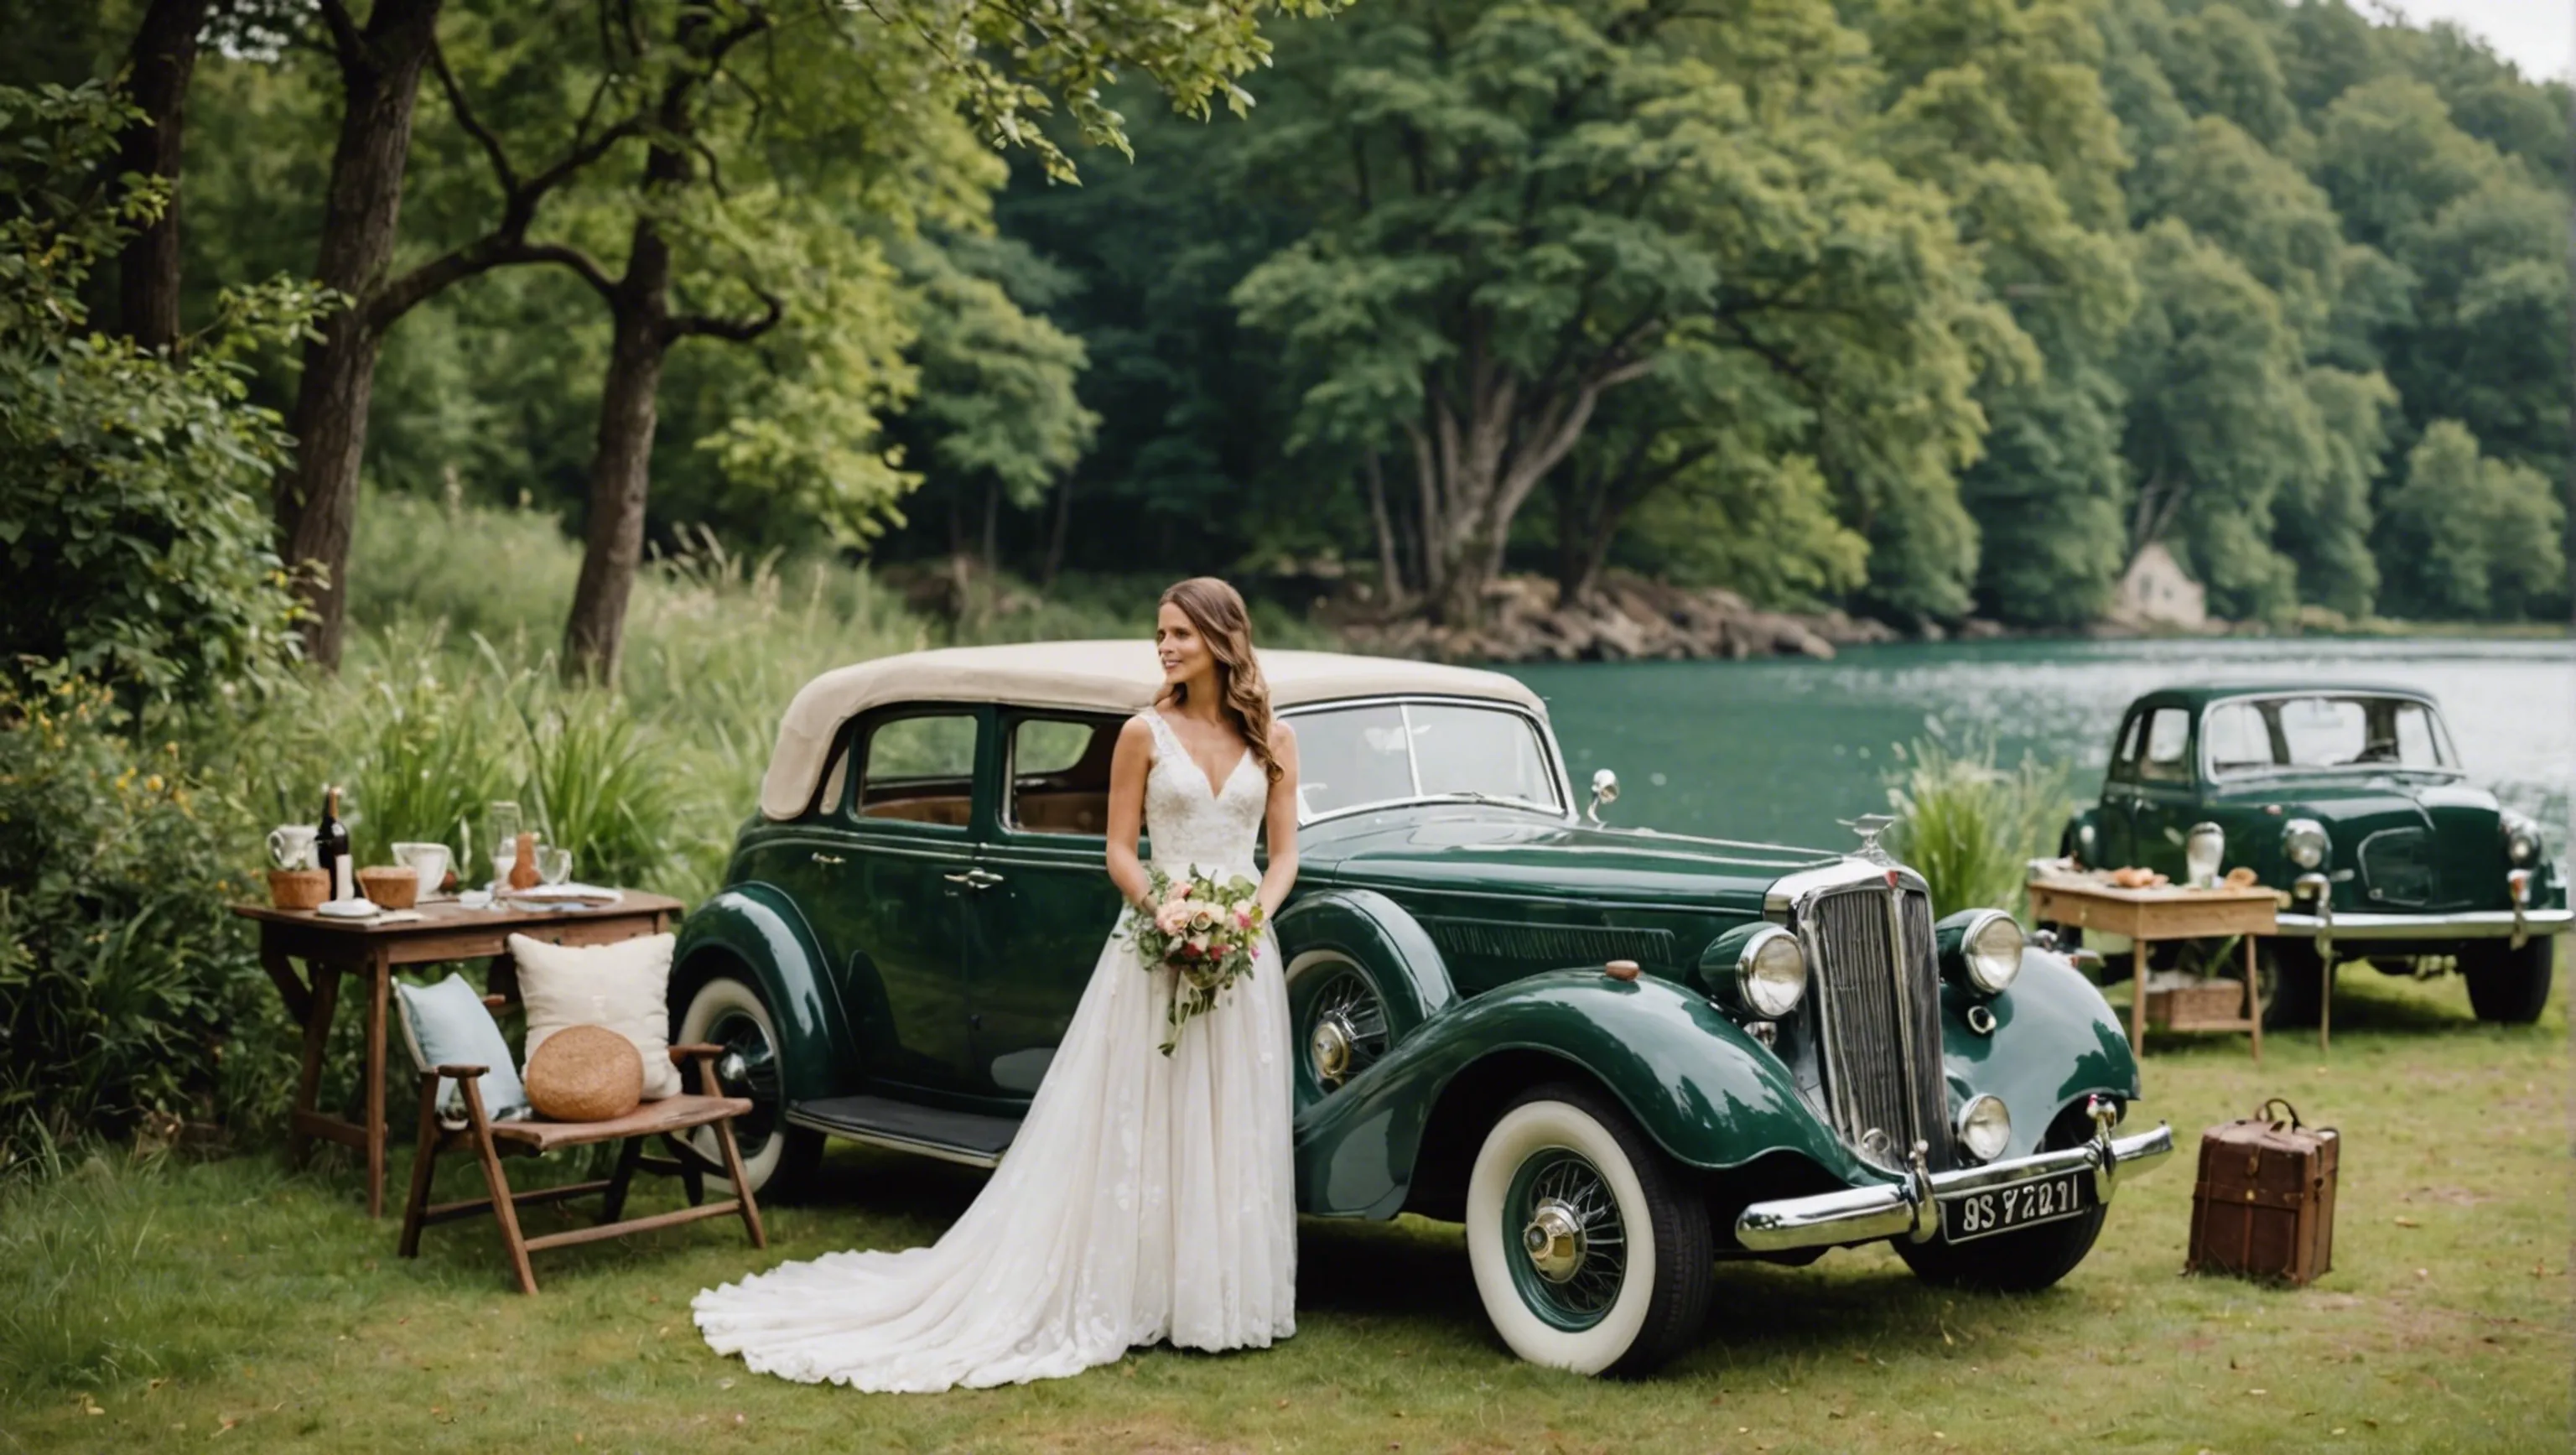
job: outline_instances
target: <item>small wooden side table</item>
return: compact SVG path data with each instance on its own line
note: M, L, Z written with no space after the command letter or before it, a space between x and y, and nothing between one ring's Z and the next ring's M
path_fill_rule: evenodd
M2238 935L2244 940L2247 1015L2242 1017L2174 1023L2172 1029L2249 1031L2253 1058L2259 1064L2262 1047L2262 1009L2258 986L2255 938L2277 934L2278 896L2266 887L2196 889L2171 886L2146 889L2121 888L2097 881L2041 874L2027 883L2033 922L2058 924L2128 936L2133 942L2134 988L2129 1027L2133 1050L2142 1054L2146 1029L2148 943L2155 941Z
M299 1161L314 1137L362 1149L367 1161L367 1215L382 1216L387 1136L385 1089L388 1012L394 966L490 957L496 980L511 975L506 939L512 932L552 944L587 945L610 943L661 932L685 907L667 897L628 891L612 906L579 910L475 910L448 900L419 906L417 920L348 921L260 904L234 904L233 912L260 924L260 961L303 1031L300 1075L290 1121L290 1158ZM361 1125L321 1113L316 1106L322 1062L344 974L365 977L365 1124ZM308 974L299 976L291 962L303 959Z

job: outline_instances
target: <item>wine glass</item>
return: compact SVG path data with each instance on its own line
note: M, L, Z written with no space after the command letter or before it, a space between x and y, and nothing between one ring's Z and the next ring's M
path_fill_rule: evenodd
M558 845L542 844L536 848L535 863L540 881L547 886L559 886L569 879L572 871L573 857L570 848Z
M492 836L490 851L494 866L494 882L505 886L516 857L518 839L522 830L519 805L515 801L497 800L490 803L487 810L487 824Z

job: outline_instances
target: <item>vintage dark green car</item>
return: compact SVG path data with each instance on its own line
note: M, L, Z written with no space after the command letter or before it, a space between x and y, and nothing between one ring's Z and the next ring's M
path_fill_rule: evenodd
M1277 709L1299 735L1301 878L1277 921L1294 1024L1295 1158L1303 1213L1380 1220L1408 1211L1466 1223L1474 1277L1497 1330L1524 1358L1589 1372L1646 1369L1696 1337L1721 1257L1807 1262L1833 1247L1889 1240L1923 1277L2014 1290L2051 1285L2090 1251L2116 1181L2171 1152L2167 1129L2113 1134L2140 1087L2127 1041L2093 985L1995 911L1933 920L1923 882L1865 841L1850 855L1603 826L1616 779L1602 772L1579 807L1540 699L1500 673L1285 650L1262 656ZM809 1169L825 1136L991 1166L1010 1144L1118 911L1102 838L1113 742L1160 679L1149 644L1117 642L937 650L827 673L787 711L757 817L742 831L725 887L686 918L671 983L678 1038L725 1043L722 1079L759 1108L739 1131L756 1177L777 1183Z
M2307 1025L2316 1019L2324 967L2340 954L2403 975L2447 961L2463 972L2475 1012L2485 1020L2524 1024L2538 1018L2550 990L2555 940L2570 924L2565 883L2536 822L2469 783L2435 700L2406 688L2360 686L2228 686L2162 690L2137 699L2122 718L2099 803L2069 820L2060 851L2089 867L2140 866L2186 881L2197 833L2205 872L2242 866L2291 897L2262 961L2267 1022Z

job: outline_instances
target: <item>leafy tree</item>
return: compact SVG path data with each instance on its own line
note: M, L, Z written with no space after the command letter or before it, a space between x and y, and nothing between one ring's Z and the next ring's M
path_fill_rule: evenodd
M2236 260L2176 220L2165 220L2140 235L2139 270L2144 300L2123 351L2122 373L2130 398L2126 451L2138 483L2129 541L2133 550L2167 539L2212 592L2214 608L2228 615L2284 616L2296 605L2295 568L2272 545L2274 498L2283 480L2315 475L2323 449L2315 406L2305 390L2298 336L2276 298Z
M93 82L71 90L0 88L0 428L0 560L6 560L12 607L0 616L0 676L90 680L114 688L129 707L190 701L269 671L286 658L293 603L268 537L264 492L291 446L273 413L246 403L246 362L252 350L290 341L309 328L324 300L286 279L222 296L217 322L173 351L89 330L81 293L91 275L162 215L167 181L138 175L131 186L103 180L100 167L139 115Z
M2381 557L2389 563L2390 594L2408 613L2431 617L2466 618L2526 612L2563 594L2566 586L2561 541L2565 510L2548 478L2526 466L2481 456L2477 438L2456 421L2435 421L2408 456L2406 478L2383 512Z
M1522 505L1576 446L1607 397L1646 378L1676 349L1701 346L1741 353L1774 375L1765 389L1796 399L1812 452L1890 567L1876 582L1894 610L1952 616L1964 607L1975 532L1956 502L1955 471L1975 455L1979 419L1969 392L1984 357L2024 362L2025 341L1978 293L1940 197L1865 154L1828 58L1858 45L1820 5L1786 5L1736 23L1679 8L1550 2L1479 6L1402 0L1355 14L1283 57L1282 108L1250 139L1246 165L1271 178L1311 223L1304 236L1254 268L1234 293L1247 322L1281 337L1302 382L1297 441L1398 449L1411 462L1427 594L1443 620L1473 625Z

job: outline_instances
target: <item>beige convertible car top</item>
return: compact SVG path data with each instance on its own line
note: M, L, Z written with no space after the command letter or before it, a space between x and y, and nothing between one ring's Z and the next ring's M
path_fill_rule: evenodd
M1131 713L1147 707L1161 686L1161 673L1152 642L1137 639L1032 643L937 649L886 657L825 672L800 689L783 718L761 792L761 811L772 820L794 819L810 805L840 726L871 709L897 702L979 702ZM1301 650L1261 650L1258 655L1277 709L1347 698L1420 693L1503 701L1545 716L1542 700L1520 681L1499 672L1401 659Z

